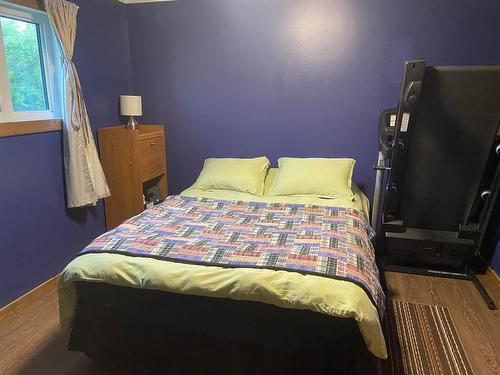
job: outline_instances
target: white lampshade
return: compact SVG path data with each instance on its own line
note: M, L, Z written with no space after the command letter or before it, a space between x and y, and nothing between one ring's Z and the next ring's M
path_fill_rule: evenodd
M121 115L128 116L142 116L142 103L141 96L121 95L120 98L120 111Z

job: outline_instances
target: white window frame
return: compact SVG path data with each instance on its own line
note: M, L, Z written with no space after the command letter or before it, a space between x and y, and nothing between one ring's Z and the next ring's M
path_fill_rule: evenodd
M2 29L0 27L0 123L56 119L60 118L61 76L60 78L61 66L61 54L47 13L45 12L0 1L0 16L38 24L39 30L41 51L40 55L43 60L42 66L44 71L45 85L47 98L48 110L38 111L14 111L9 83Z

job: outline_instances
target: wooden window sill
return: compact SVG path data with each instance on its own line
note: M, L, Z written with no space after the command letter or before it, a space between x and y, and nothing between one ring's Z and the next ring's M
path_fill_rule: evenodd
M19 122L10 122L0 123L0 138L7 137L23 135L39 133L58 131L62 130L62 119L50 119L48 120L25 121Z
M44 10L43 0L6 0L7 2L27 7L38 10Z

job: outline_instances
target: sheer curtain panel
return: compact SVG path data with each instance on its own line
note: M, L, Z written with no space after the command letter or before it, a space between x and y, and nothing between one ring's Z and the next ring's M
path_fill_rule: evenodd
M77 19L78 5L65 0L44 0L45 8L50 18L53 28L61 47L63 59L62 69L63 95L62 109L64 158L66 189L67 207L74 207L95 205L98 199L111 195L106 180L97 152L77 71L72 60L77 27Z

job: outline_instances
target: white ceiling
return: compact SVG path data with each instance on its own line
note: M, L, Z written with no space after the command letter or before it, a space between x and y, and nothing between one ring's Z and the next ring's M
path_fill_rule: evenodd
M126 4L139 3L158 2L163 1L177 1L175 0L118 0L121 1L121 2Z

